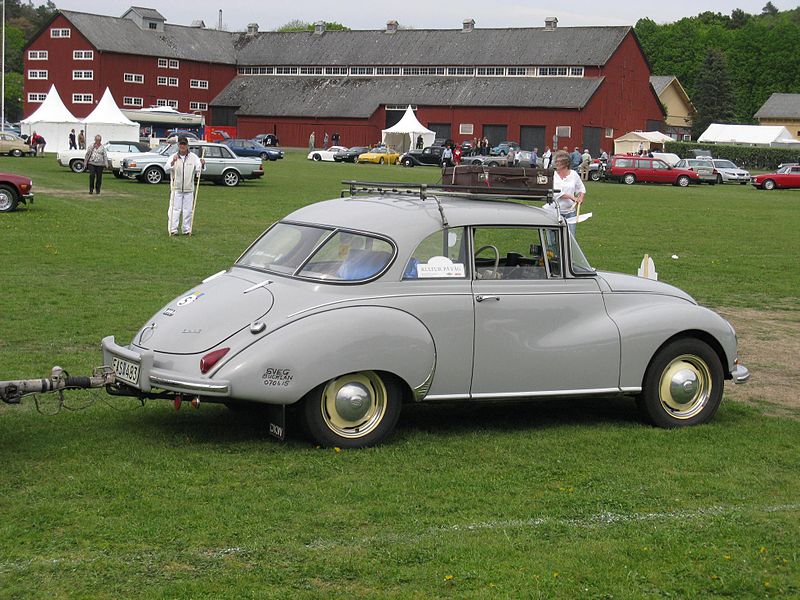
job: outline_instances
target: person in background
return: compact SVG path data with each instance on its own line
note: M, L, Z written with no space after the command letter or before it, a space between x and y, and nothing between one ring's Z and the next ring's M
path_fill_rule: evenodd
M586 191L585 185L576 172L570 168L571 164L571 156L563 151L558 151L554 157L555 171L553 177L553 189L558 191L554 193L554 199L557 203L560 214L565 219L576 218L578 206L583 203ZM568 226L573 237L576 232L576 223L571 221Z
M327 150L328 147L329 137L327 132L324 132L323 143L323 149Z
M86 148L86 144L84 131L80 130L78 134L78 149L83 150L87 149Z
M102 143L102 139L100 135L96 135L94 139L94 144L86 151L84 163L89 171L89 194L95 193L99 195L101 188L103 172L108 162L108 158L105 146Z
M316 132L312 131L309 137L308 145L309 147L309 151L313 151L315 148L315 133Z
M178 151L167 158L165 165L165 171L170 174L170 203L168 213L168 229L170 236L178 234L178 229L180 224L183 233L191 236L192 218L194 206L194 191L195 179L203 169L205 161L193 153L189 152L187 137L178 137ZM181 223L181 213L184 215Z
M580 172L581 177L584 181L588 180L589 170L589 166L591 162L592 158L588 150L589 149L585 149L581 157Z
M340 137L338 132L334 132L331 137L331 141L333 146L338 146L340 142Z
M538 160L539 162L538 151L539 151L538 147L534 147L533 151L532 151L530 163L532 168L538 168Z
M77 149L76 138L75 130L71 128L71 130L68 137L69 141L69 150L73 150Z
M506 159L506 166L512 167L515 166L516 160L516 153L513 147L510 147L507 154Z
M570 165L571 169L577 171L579 168L581 163L582 157L578 147L574 147L573 151L570 155L571 163Z
M457 166L461 164L462 155L462 151L460 145L456 145L454 150L453 153L453 157L455 165Z
M444 150L442 151L442 155L441 159L442 163L442 167L452 166L452 158L453 154L450 146L445 146Z
M552 153L550 147L548 146L542 156L542 169L546 169L550 168L551 164Z
M416 141L416 149L423 149L424 143L422 135L419 135Z
M600 161L604 163L608 161L608 155L606 151L601 148L600 151Z

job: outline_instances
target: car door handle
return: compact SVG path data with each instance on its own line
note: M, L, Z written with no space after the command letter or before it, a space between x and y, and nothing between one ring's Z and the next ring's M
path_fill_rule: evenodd
M491 295L477 295L475 299L476 299L477 302L481 302L489 300L499 301L500 297L499 296Z

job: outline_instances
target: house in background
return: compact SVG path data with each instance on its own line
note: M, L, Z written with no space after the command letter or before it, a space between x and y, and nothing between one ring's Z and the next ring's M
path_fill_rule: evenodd
M691 126L696 111L685 90L676 77L669 76L650 76L650 83L667 113L664 132L675 140L682 141L687 141L691 139Z
M784 93L773 93L770 97L755 114L754 118L758 120L761 125L772 125L785 127L795 139L800 140L800 94Z

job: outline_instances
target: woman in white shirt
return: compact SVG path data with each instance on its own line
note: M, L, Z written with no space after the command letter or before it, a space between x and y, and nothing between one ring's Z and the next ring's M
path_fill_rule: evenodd
M570 155L566 152L562 150L555 153L554 164L555 170L553 179L554 199L558 204L560 213L565 219L576 218L578 205L583 204L586 189L580 177L575 171L570 169ZM576 232L576 221L567 224L573 237Z

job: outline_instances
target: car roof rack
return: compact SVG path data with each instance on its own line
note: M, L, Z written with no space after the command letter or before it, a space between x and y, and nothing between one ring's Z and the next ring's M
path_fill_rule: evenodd
M341 197L365 195L391 195L413 197L423 200L437 196L456 196L471 199L479 200L533 202L553 202L553 190L527 190L516 187L498 186L490 188L467 185L441 184L429 184L394 182L375 182L351 180L343 180L342 184L350 187L346 190L341 190Z

